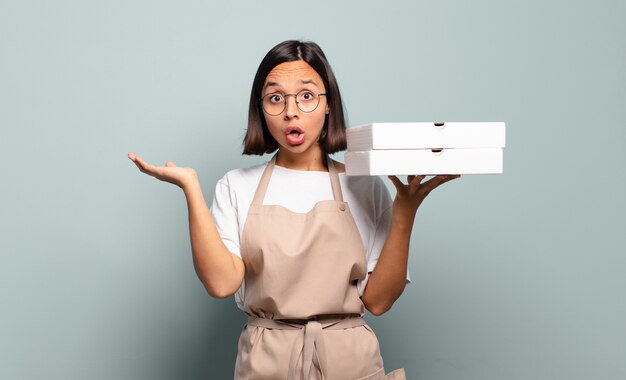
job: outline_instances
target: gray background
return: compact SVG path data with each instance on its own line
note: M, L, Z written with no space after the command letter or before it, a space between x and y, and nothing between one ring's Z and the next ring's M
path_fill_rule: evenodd
M279 41L292 38L313 39L323 47L337 74L352 125L376 121L504 121L508 124L504 175L466 176L432 193L419 211L411 243L410 269L413 281L391 311L379 318L367 317L379 336L387 369L405 366L411 379L626 379L626 275L625 237L626 3L622 1L445 1L347 2L73 1L1 1L0 8L0 379L230 379L238 334L245 320L232 301L208 298L192 269L184 197L179 189L140 174L125 156L131 150L158 164L169 160L198 169L206 198L210 201L215 183L228 169L255 164L266 158L240 156L251 80L262 56Z

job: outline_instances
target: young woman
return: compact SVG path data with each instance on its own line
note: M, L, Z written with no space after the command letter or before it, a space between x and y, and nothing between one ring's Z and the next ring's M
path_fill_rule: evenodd
M182 187L187 200L193 259L197 274L211 296L221 298L235 295L238 306L250 316L239 340L235 379L404 379L404 370L385 375L377 338L362 318L365 308L376 316L386 312L401 294L406 284L409 241L417 208L432 189L458 176L436 176L424 182L424 176L409 176L407 185L393 175L390 179L398 191L393 203L384 184L379 177L346 177L343 165L327 156L346 148L345 120L339 88L329 64L319 46L312 42L284 41L269 51L258 68L251 91L248 127L244 142L244 154L275 153L268 163L249 168L230 171L218 182L211 210L206 206L195 170L169 163L161 167L153 166L130 152L129 157L142 172Z

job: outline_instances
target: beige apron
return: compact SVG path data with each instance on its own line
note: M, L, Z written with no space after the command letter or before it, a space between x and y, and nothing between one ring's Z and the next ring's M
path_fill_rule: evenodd
M236 380L276 379L303 380L404 379L404 370L399 370L385 376L377 338L362 318L364 307L357 290L356 282L366 276L366 260L360 235L347 204L343 200L338 175L331 159L327 159L334 200L319 201L309 213L296 213L277 205L262 205L275 163L274 156L264 171L249 210L242 236L241 251L246 270L245 275L244 310L250 317L239 339L235 376Z

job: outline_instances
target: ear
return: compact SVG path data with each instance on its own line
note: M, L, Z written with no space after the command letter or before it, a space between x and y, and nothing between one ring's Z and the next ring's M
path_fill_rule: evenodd
M325 113L327 116L330 112L330 109L328 103L325 108Z

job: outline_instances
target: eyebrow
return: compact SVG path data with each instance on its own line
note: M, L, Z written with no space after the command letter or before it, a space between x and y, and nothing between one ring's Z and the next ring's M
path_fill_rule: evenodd
M277 86L280 87L280 85L278 82L268 81L264 87L265 88ZM315 81L311 79L306 79L308 80L300 80L301 84L312 84L316 86L318 86L316 82Z
M264 88L276 86L278 86L280 85L276 82L272 82L270 81L265 84Z

